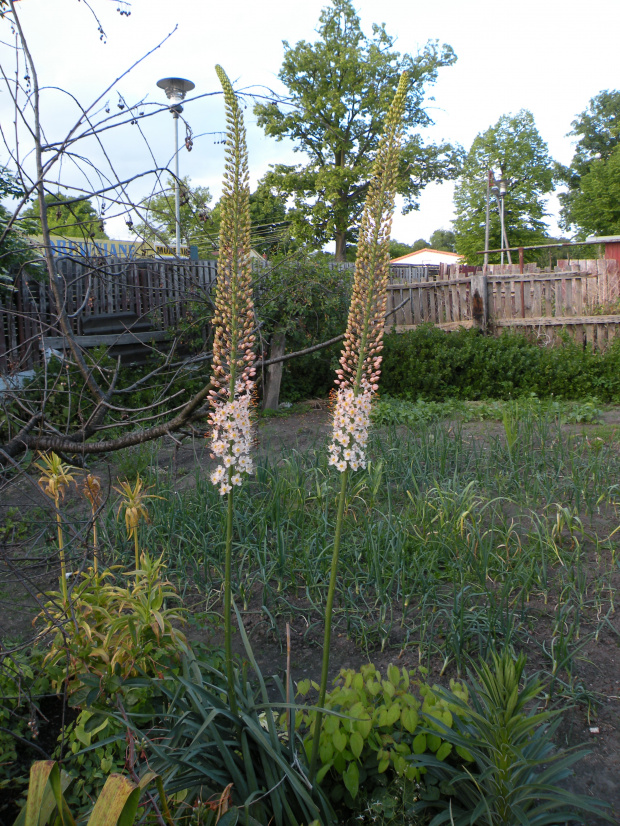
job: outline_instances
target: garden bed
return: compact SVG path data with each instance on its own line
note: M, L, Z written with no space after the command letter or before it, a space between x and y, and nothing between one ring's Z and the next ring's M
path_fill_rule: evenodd
M395 424L376 429L369 470L353 475L344 531L331 651L331 673L372 662L384 672L390 662L407 668L428 667L429 681L444 684L505 645L528 656L526 671L541 673L549 703L566 707L557 746L585 743L592 753L580 762L567 788L607 801L620 813L620 625L613 604L619 580L617 549L620 410L606 409L597 424L565 423L563 409L526 404L509 408L503 421L463 421L457 409L446 419L423 418L413 427ZM235 597L263 674L282 673L286 665L288 623L292 679L318 678L337 475L326 463L325 446L330 416L322 403L281 416L259 419L256 474L238 495L233 574ZM187 636L214 646L221 645L221 587L223 575L223 505L207 479L211 461L202 441L176 448L167 443L142 448L93 466L108 493L117 476L141 474L153 485L149 525L142 528L141 544L153 553L163 552L170 573L193 617ZM25 475L4 486L3 504L5 550L0 575L3 644L10 648L31 637L36 592L55 585L52 526L45 499ZM132 554L111 491L104 522L105 546L115 549L113 561L131 565ZM88 517L81 498L72 489L63 510L76 533L71 548L75 568L85 556L80 526ZM236 634L236 650L243 657L243 647Z

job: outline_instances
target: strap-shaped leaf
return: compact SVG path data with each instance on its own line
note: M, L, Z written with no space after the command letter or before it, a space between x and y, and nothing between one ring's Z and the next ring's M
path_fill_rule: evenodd
M69 775L61 771L55 761L37 761L32 766L30 772L30 779L26 804L15 821L14 826L45 826L56 809L61 812L61 822L73 826L74 821L69 812L63 797L63 792L69 785L72 779Z
M130 780L122 775L112 774L106 782L98 798L88 822L88 826L132 826L136 815L141 789Z

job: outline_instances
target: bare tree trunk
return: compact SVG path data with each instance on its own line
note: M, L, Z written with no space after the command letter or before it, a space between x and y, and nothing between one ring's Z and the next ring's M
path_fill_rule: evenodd
M346 232L344 231L342 232L336 232L335 237L335 242L336 246L335 251L335 261L340 262L345 262L346 244Z
M263 399L263 410L274 410L278 409L280 388L283 369L283 362L279 361L268 366L267 369ZM284 355L286 342L286 334L283 332L277 332L272 335L270 343L270 359L278 359Z

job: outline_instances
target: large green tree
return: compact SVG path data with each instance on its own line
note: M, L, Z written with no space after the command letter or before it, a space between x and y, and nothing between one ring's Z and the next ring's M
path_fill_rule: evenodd
M189 177L184 177L180 189L180 209L181 239L184 244L197 246L199 258L211 258L217 249L220 223L220 202L216 203L212 209L208 206L212 199L208 188L192 185ZM267 253L287 243L288 225L284 200L265 182L259 182L255 191L250 195L251 242L253 248L262 253ZM176 231L174 182L169 179L167 189L151 197L143 203L146 213L146 221L139 224L135 229L138 235L148 241L172 242Z
M290 213L293 234L298 238L317 247L335 239L336 260L344 260L347 242L354 242L384 121L402 70L408 70L410 77L404 124L406 135L401 153L397 191L404 197L405 211L416 208L418 195L427 182L452 178L457 173L460 153L447 143L425 145L416 130L432 122L423 107L427 87L435 82L440 68L454 64L456 57L451 47L431 40L417 55L401 54L394 49L394 38L387 33L384 25L374 25L370 38L362 31L360 21L350 0L332 0L331 5L322 10L318 29L319 39L314 43L300 41L294 47L284 41L284 58L279 77L289 94L279 102L259 103L254 107L258 122L270 137L293 140L295 150L306 155L304 162L296 165L276 164L265 180L293 202L295 208Z
M86 239L91 238L104 239L108 237L104 230L103 220L89 200L84 199L73 203L64 203L71 198L59 192L45 194L45 201L48 207L47 216L50 233L66 237ZM34 220L37 234L41 233L39 200L38 197L24 213L22 217Z
M290 223L284 198L265 180L260 180L254 192L250 193L249 201L251 228L251 240L252 248L261 253L269 255L278 251L283 253L291 250L291 247L299 246L291 236L290 231ZM219 227L220 213L220 205L218 201L211 214L211 222L213 227Z
M531 112L522 110L515 115L503 115L497 123L475 138L464 162L462 175L456 185L454 200L456 216L454 223L456 251L465 256L469 263L478 263L480 259L476 252L484 249L487 184L488 170L496 170L495 175L507 182L507 191L504 200L506 234L510 246L531 245L545 242L547 237L545 196L554 189L553 164L547 145L538 132ZM489 249L502 247L498 204L492 194L490 208L490 226ZM500 260L498 254L490 257L489 261Z
M620 90L604 90L590 100L588 106L572 123L572 129L569 135L577 138L574 156L569 167L557 166L558 180L567 186L567 191L560 194L562 227L574 231L580 240L590 233L603 234L614 234L620 232Z
M180 230L181 242L186 245L198 245L200 258L212 257L212 250L217 247L218 228L214 226L211 217L211 212L208 206L212 199L209 188L200 186L192 186L190 179L186 176L179 183L180 217ZM144 200L141 205L141 212L146 218L133 229L146 242L173 243L176 233L175 198L174 179L169 178L165 188Z

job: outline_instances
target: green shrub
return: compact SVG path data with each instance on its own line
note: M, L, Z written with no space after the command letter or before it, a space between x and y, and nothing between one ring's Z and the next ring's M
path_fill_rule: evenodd
M447 333L431 325L423 325L413 332L386 335L382 366L382 392L400 399L435 401L450 399L506 399L534 394L540 398L579 399L594 397L606 401L620 401L620 339L615 341L605 352L595 352L589 347L581 347L565 335L561 344L551 347L540 346L524 334L504 333L498 337L484 336L474 329Z
M334 803L342 802L349 808L356 808L360 802L358 796L363 787L364 796L372 795L377 786L386 786L398 776L411 782L420 780L421 771L406 760L411 756L428 750L441 762L451 753L452 747L443 736L443 727L451 727L454 713L463 713L461 708L438 696L427 684L415 679L416 672L389 665L386 678L370 663L358 671L343 669L335 682L335 688L326 695L325 707L330 713L323 718L319 744L320 767L316 778L325 787ZM296 727L304 738L304 744L309 755L312 747L317 708L305 708L296 713ZM452 680L451 689L467 708L467 689ZM298 684L298 696L305 697L316 685L305 679ZM432 729L428 733L420 729L421 715L431 722ZM467 752L459 747L460 757L467 758Z

